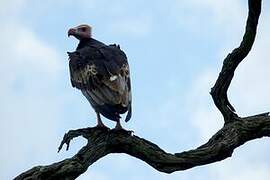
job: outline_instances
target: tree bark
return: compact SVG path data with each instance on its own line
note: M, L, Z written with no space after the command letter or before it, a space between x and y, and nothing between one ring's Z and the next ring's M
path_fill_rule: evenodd
M245 33L242 41L239 47L235 49L225 58L222 69L214 86L211 90L211 95L216 106L222 114L225 122L223 128L213 135L208 142L193 150L172 154L166 152L153 143L149 141L134 135L131 132L97 128L88 128L73 130L66 133L60 145L59 152L66 143L68 151L70 141L75 137L82 136L88 140L87 145L82 148L78 153L71 158L66 159L62 161L45 166L37 166L17 176L14 180L25 180L36 179L45 180L62 179L69 180L74 179L85 172L91 165L101 158L111 153L124 153L142 160L160 172L171 173L176 171L185 170L193 167L207 164L223 160L231 156L234 149L251 140L263 137L270 137L270 118L269 113L264 113L243 118L238 116L234 108L229 101L227 96L227 92L237 67L249 53L255 40L257 26L261 10L261 0L248 0L249 10Z

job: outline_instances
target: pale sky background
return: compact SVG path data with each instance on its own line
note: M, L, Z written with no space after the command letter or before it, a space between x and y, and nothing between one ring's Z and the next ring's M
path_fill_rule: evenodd
M125 128L134 130L136 134L157 144L166 151L173 153L195 148L206 142L223 124L222 117L215 107L209 94L220 70L224 57L241 41L247 14L247 0L173 0L167 1L157 0L153 1L103 0L45 0L41 1L27 0L0 0L0 22L1 26L0 41L0 117L1 121L0 132L0 180L10 179L36 165L46 165L72 156L86 143L81 137L72 141L70 151L57 153L57 148L65 132L72 129L92 126L96 125L95 114L87 101L78 90L71 87L68 69L67 51L73 51L78 43L74 38L67 38L67 29L84 22L93 25L93 37L108 44L118 43L128 56L132 75L133 107L133 117L127 124L123 123ZM270 139L264 138L247 143L236 150L232 157L220 162L170 174L161 173L139 160L124 154L109 155L95 163L79 179L116 180L120 179L131 180L145 179L166 180L205 180L268 180L270 176ZM269 49L270 45L270 1L264 0L256 41L250 55L238 68L229 91L230 100L240 115L245 116L270 111L270 69ZM113 127L114 123L102 118L108 126Z

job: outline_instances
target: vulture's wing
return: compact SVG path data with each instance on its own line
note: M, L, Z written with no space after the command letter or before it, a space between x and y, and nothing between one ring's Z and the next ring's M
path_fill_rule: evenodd
M126 55L120 48L119 46L113 45L99 47L88 46L71 53L69 53L69 58L70 74L72 86L82 90L86 94L90 95L90 100L92 105L112 105L121 106L128 109L128 113L126 119L127 122L131 116L131 92L130 77L129 68Z

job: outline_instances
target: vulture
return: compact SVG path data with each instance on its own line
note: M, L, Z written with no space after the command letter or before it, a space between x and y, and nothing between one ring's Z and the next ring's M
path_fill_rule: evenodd
M129 67L126 54L120 49L120 46L115 44L107 45L97 40L92 37L92 30L91 26L84 24L68 29L68 36L73 36L79 40L79 44L74 52L68 52L70 76L72 86L80 90L87 99L97 114L97 127L106 127L101 120L100 114L109 119L116 122L116 125L114 129L119 130L123 129L120 123L121 114L127 113L125 120L126 122L130 120L132 112L131 105L131 87Z

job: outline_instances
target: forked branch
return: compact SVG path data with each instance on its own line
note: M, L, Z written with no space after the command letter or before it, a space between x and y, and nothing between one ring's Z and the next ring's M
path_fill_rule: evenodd
M248 2L249 6L249 10L245 33L242 41L239 47L233 50L224 60L222 69L214 86L211 90L210 94L211 94L215 104L222 114L224 118L225 123L228 123L238 118L234 108L229 101L227 96L227 92L237 67L243 59L247 56L250 51L255 40L258 22L261 11L261 0L249 0Z
M63 143L69 142L73 138L81 135L88 140L87 145L80 150L76 155L71 158L46 166L38 166L33 168L18 176L15 180L28 179L42 179L46 180L55 179L74 179L85 172L89 166L90 166L99 159L111 153L125 153L144 161L157 170L166 173L171 173L176 171L185 170L193 167L207 164L219 161L231 156L233 152L233 150L246 142L253 139L260 138L264 136L270 136L270 117L255 116L238 121L235 121L226 125L219 131L205 144L196 149L184 152L172 154L166 152L156 145L149 141L124 131L120 132L105 129L89 128L73 130L66 134Z
M66 179L64 180L74 179L85 172L93 163L110 153L125 153L131 156L135 157L144 161L157 170L162 172L169 173L215 162L222 160L231 156L235 148L236 148L248 141L266 136L270 137L270 117L265 113L244 118L238 117L233 107L230 103L227 97L227 92L235 71L240 62L247 56L255 40L257 26L261 8L261 0L249 0L249 11L245 34L239 47L235 49L225 58L222 69L216 82L211 92L214 102L223 115L225 122L224 127L220 130L205 144L193 150L173 154L165 152L158 146L151 142L125 131L116 131L107 129L89 128L74 130L69 131L64 137L59 148L60 151L65 143L68 149L71 140L76 137L82 136L88 140L87 145L82 148L78 153L71 158L46 166L37 166L21 174L14 179L18 180L27 179L57 180Z

